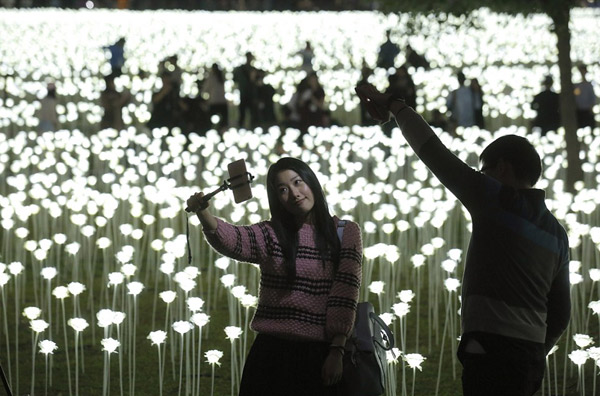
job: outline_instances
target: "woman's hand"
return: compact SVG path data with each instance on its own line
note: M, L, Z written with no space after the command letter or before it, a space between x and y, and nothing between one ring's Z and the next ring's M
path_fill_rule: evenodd
M201 191L200 193L196 193L189 197L185 204L187 204L186 211L196 213L204 210L208 208L209 202L202 199L204 195Z
M216 230L218 224L216 219L210 212L207 208L209 207L209 202L202 199L205 195L201 192L191 195L186 202L187 206L186 210L190 212L196 213L205 231L211 231Z
M343 371L343 350L335 348L331 348L328 355L325 360L321 373L323 381L326 386L330 386L336 384L341 380Z

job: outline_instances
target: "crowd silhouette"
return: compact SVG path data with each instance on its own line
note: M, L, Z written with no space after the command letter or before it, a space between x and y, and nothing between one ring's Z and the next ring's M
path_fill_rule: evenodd
M255 67L255 53L246 52L241 62L231 70L224 70L218 62L206 66L205 70L185 70L180 66L178 55L173 54L160 61L150 105L151 116L146 125L150 128L177 128L186 135L192 132L203 134L212 129L222 134L230 127L254 130L277 125L285 129L292 128L300 131L300 143L310 127L328 127L341 124L333 112L330 100L321 83L322 68L313 68L315 52L311 42L306 41L303 47L290 54L299 58L296 72L301 78L292 95L285 101L281 100L284 95L272 85L268 71ZM456 83L447 80L448 93L442 102L437 101L437 107L426 109L423 113L433 127L440 128L456 136L458 128L486 128L489 111L486 107L486 87L479 83L480 76L471 71L467 77L463 70L455 70ZM419 106L419 90L426 89L426 84L417 87L411 74L419 70L428 71L432 68L425 55L413 49L408 41L402 48L396 41L392 30L387 30L379 48L375 69L363 62L358 84L371 83L376 69L387 76L386 94L403 99L407 105L415 109ZM100 124L101 128L121 129L127 126L123 119L122 110L135 99L122 88L117 89L115 83L123 73L129 73L126 63L126 37L121 37L114 44L104 47L111 73L103 79L105 83L99 101L104 111ZM533 97L529 107L537 114L529 122L528 129L544 134L562 127L560 111L560 93L553 90L554 78L547 74L540 83L539 93ZM586 65L578 64L574 87L578 128L596 128L594 109L597 101L593 83L589 81ZM60 127L55 113L56 99L56 85L51 83L46 97L40 101L42 108L39 112L39 130L48 130ZM359 109L361 125L368 126L377 124L361 103ZM183 75L195 81L196 89L182 93ZM383 131L390 137L393 124L383 124ZM140 75L148 76L148 72L140 71Z

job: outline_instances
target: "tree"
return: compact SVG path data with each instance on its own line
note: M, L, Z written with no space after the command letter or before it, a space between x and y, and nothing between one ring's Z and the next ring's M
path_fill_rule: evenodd
M494 0L387 0L382 1L384 11L389 11L423 13L448 13L462 15L485 6L494 11L515 14L543 13L549 16L553 23L552 29L557 38L558 65L560 72L561 93L560 97L562 121L564 127L568 167L567 166L566 188L573 192L575 182L583 179L582 162L579 157L580 145L577 135L576 108L572 79L572 61L570 56L571 48L571 33L569 28L570 10L581 3L576 0L504 0L500 1Z

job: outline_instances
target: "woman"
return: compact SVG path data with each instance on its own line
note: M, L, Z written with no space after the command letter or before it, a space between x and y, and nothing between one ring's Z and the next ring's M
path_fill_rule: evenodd
M191 196L187 202L188 207L196 212L202 224L207 241L219 252L233 259L260 264L261 282L258 306L250 327L258 334L246 360L240 387L240 396L259 395L336 395L336 385L342 374L343 347L352 330L361 277L362 244L360 229L355 222L347 222L340 242L337 232L338 218L330 215L324 194L316 176L307 164L294 158L282 158L270 167L267 177L267 191L272 220L248 226L234 226L214 217L208 210L200 208L202 192Z

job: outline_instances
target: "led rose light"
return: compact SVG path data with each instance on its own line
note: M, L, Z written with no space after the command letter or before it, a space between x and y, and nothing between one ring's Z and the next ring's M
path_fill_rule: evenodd
M159 296L165 303L169 304L173 302L177 296L176 292L172 291L168 290L170 291L164 291L160 293L159 292Z
M67 288L70 294L74 296L77 296L82 293L86 290L86 286L83 284L79 282L70 282L67 286Z
M12 262L8 265L8 269L10 273L14 276L16 276L20 274L24 269L24 267L22 263L20 262Z
M234 284L235 280L235 275L233 274L225 274L227 275L223 275L220 279L223 286L227 288L231 288Z
M124 275L127 279L128 279L134 275L137 270L137 268L134 264L128 263L129 264L124 264L122 265L120 270Z
M402 354L402 352L397 348L395 347L390 350L386 352L386 360L388 364L393 364L397 363L399 358Z
M67 253L73 255L73 256L77 254L80 248L80 244L76 242L69 243L71 244L66 245L65 249Z
M113 320L114 314L112 310L108 309L101 309L101 310L97 312L96 316L97 320L97 325L102 328L106 328L111 325L113 324Z
M172 324L172 326L173 330L182 335L193 329L193 324L188 321L177 321Z
M188 309L192 312L195 313L201 311L205 301L198 297L188 297L186 301Z
M460 288L460 282L458 279L454 278L449 278L444 281L444 285L446 289L450 292L456 292L458 288L459 286Z
M109 355L117 352L117 348L120 346L120 342L118 340L111 338L105 338L101 340L102 350L103 351L107 352Z
M40 333L46 330L49 326L49 325L45 320L41 319L35 319L30 321L30 328L36 333Z
M215 364L220 366L220 360L223 356L223 352L218 350L210 350L205 352L205 356L207 363L212 364L210 365L215 365Z
M55 353L53 352L58 349L56 343L50 340L43 340L39 341L38 346L40 350L39 352L45 355L51 354Z
M62 300L68 297L69 297L69 292L67 287L65 286L58 286L53 289L52 293L56 299Z
M417 268L423 266L425 262L425 256L421 254L416 254L411 257L411 262L415 268Z
M258 302L258 298L255 296L249 294L245 294L241 297L240 301L241 305L245 308L255 307L256 306Z
M156 330L158 331L154 331L150 332L147 338L151 340L152 345L156 345L158 346L163 343L164 343L167 337L167 333L165 331L161 330Z
M187 267L185 267L183 271L189 278L189 279L195 280L199 274L199 270L197 267L189 266Z
M400 300L402 302L406 303L410 303L413 299L415 297L415 293L411 290L403 290L399 292L397 296Z
M231 288L231 294L237 299L239 299L243 297L246 292L246 287L242 285L238 285Z
M575 334L574 336L573 334L573 339L576 344L579 348L585 348L590 345L594 343L593 339L589 335L583 334Z
M231 261L229 258L225 257L220 257L219 259L215 260L215 263L214 263L216 267L222 270L226 270L229 266Z
M36 307L26 307L23 311L23 316L30 320L34 320L39 318L42 312L40 308Z
M383 313L378 316L383 320L386 325L390 326L394 319L394 314L387 312Z
M379 295L383 293L384 293L384 291L385 283L382 281L373 281L368 287L369 291L372 293Z
M402 358L406 361L410 368L415 369L419 369L417 370L422 371L422 369L421 365L426 359L426 358L420 354L416 353L411 353L409 354L402 354Z
M442 261L441 265L445 272L451 273L454 272L457 266L457 262L451 259L447 259Z
M210 318L207 314L203 313L196 313L191 316L190 321L196 325L197 326L201 328L207 324L209 322Z
M121 284L124 282L125 276L120 272L113 272L108 274L108 280L109 278L108 285L111 286L116 286Z
M47 280L52 280L57 274L58 273L56 268L54 267L43 267L40 273L43 278Z
M392 306L392 309L395 315L401 318L407 315L410 311L410 306L409 304L404 302L399 302L401 303L397 303Z
M169 275L173 273L175 268L174 264L172 263L162 263L159 268L160 271L166 275Z
M225 327L224 331L226 334L226 338L230 340L233 343L234 340L239 338L243 332L241 328L236 326L229 326Z
M458 262L461 260L462 254L462 250L460 249L454 248L449 250L448 250L447 254L450 259L456 261L454 262Z
M68 325L72 327L76 332L81 332L86 329L89 326L88 321L82 318L72 318L67 321Z
M134 281L127 284L128 294L135 296L139 295L142 291L144 289L144 285L140 282Z
M600 269L596 268L590 268L588 272L589 276L592 281L597 282L599 279L600 281Z

